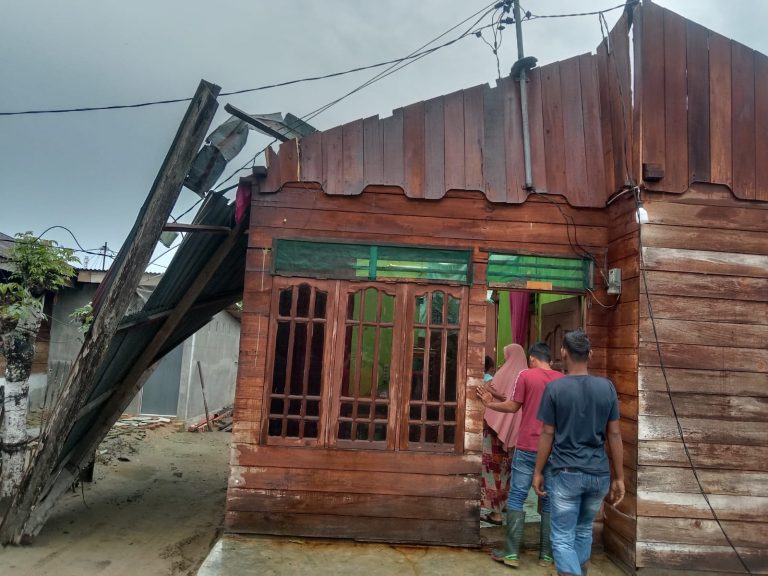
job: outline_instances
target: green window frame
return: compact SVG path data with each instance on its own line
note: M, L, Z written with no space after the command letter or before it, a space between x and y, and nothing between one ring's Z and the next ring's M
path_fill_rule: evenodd
M593 262L588 259L515 254L491 253L489 257L487 272L487 282L489 287L510 288L543 291L570 292L584 292L593 288Z
M332 242L323 242L300 240L276 239L274 243L273 274L280 276L294 276L329 279L371 281L397 279L427 280L431 283L449 283L467 285L471 284L471 251L435 248Z

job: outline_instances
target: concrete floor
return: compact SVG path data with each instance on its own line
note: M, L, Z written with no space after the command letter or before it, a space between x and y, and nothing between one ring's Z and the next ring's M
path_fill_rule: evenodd
M198 576L236 576L242 574L258 574L262 576L338 575L373 576L395 575L438 576L471 574L496 575L511 575L510 569L491 560L487 551L442 547L415 547L380 544L366 544L344 541L310 540L253 536L249 537L227 535L218 541L198 572ZM537 567L537 553L524 554L522 566L513 573L523 576L555 576L555 569ZM624 574L604 556L593 557L590 576L619 576Z

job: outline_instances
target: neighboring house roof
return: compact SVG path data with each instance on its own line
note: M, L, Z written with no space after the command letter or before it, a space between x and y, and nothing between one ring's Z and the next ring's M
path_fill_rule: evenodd
M11 246L14 241L12 237L7 235L0 232L0 270L10 271L6 263L7 257L7 253Z
M77 281L82 283L99 284L103 281L107 274L108 270L84 268L76 268ZM145 272L142 277L139 286L153 287L158 285L163 273L149 272Z

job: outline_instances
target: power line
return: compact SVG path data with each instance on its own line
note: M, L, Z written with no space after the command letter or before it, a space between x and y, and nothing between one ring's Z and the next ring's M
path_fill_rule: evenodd
M306 114L297 120L295 124L288 128L292 128L303 122L314 118L340 102L356 93L428 55L438 50L451 45L466 37L473 35L493 25L487 25L475 30L476 25L487 15L496 10L497 3L492 2L427 42L403 58L392 61L392 65L349 92L334 100ZM236 170L219 183L214 189L215 190L233 178L240 172L244 170L278 140L274 139ZM426 48L479 15L479 17L464 33L450 41L427 50Z
M599 15L622 8L633 6L639 2L639 0L630 0L627 2L611 7L595 11L589 12L562 14L556 14L542 15L534 14L528 11L526 13L526 20L546 19L578 17Z
M77 246L77 248L73 248L57 244L60 248L74 252L88 254L90 255L106 257L114 259L113 255L105 253L105 246L102 246L96 249L84 249L72 231L67 227L59 225L55 225L46 229L33 240L38 241L48 232L54 229L62 229L69 233ZM18 243L23 243L27 240L15 238L3 239L3 242ZM113 254L116 253L112 250L108 250ZM9 258L5 261L11 261Z
M416 59L450 45L461 39L461 37L444 44L425 51L424 53L415 52L405 57L318 76L307 77L250 88L220 93L219 96L230 96L261 91L307 82L318 81L391 65L396 65L410 59ZM149 101L140 103L102 106L53 109L44 109L20 111L0 112L0 116L12 116L68 113L140 108L159 105L187 102L192 101L191 97ZM448 34L452 29L442 35Z
M220 96L231 96L268 90L307 82L311 82L338 77L363 71L401 63L410 59L417 60L423 56L419 53L413 53L410 55L399 59L391 60L322 75L312 76L249 88L220 93ZM42 109L0 112L0 116L14 116L71 113L143 108L152 106L187 102L191 101L192 97L155 100L138 103L85 107L50 109ZM540 15L526 12L525 20L578 17L602 14L637 3L640 0L632 0L627 3L596 11L576 13ZM427 54L456 42L452 41L446 44L427 51ZM456 28L454 27L443 34L444 35ZM457 27L471 18L471 17L460 23ZM497 23L490 26L497 26ZM500 41L496 49L500 46Z

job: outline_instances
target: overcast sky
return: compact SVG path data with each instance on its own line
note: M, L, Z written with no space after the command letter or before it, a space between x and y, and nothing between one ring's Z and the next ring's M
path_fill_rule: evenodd
M202 77L229 91L341 70L402 57L488 4L485 0L282 0L221 0L215 3L192 0L91 0L38 0L34 2L4 2L0 24L0 111L112 105L191 96ZM95 248L106 242L116 251L131 228L187 106L172 104L138 109L34 116L0 117L0 231L10 234L28 230L39 233L51 225L69 226L86 249ZM487 45L473 36L429 56L349 98L311 122L320 130L371 114L389 115L393 108L496 79L496 63ZM768 19L768 3L764 0L661 0L657 3L767 54L765 23ZM300 116L332 100L367 80L376 70L332 79L221 99L213 127L227 118L222 106L228 102L251 113L291 112ZM597 16L530 21L524 25L525 51L544 64L594 50L601 38ZM598 10L618 4L619 0L525 0L523 7L538 15ZM502 73L507 73L516 58L514 29L506 30L500 56ZM252 133L246 148L228 167L226 174L241 165L269 140ZM185 188L173 213L178 214L198 198ZM65 245L75 246L66 233L58 229L45 235ZM611 26L622 11L606 14Z

